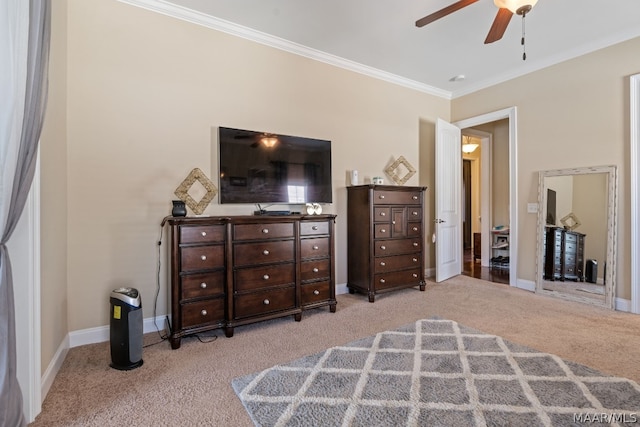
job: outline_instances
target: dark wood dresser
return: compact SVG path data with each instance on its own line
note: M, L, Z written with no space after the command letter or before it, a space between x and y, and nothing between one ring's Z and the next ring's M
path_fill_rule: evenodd
M545 227L544 252L544 279L550 281L561 280L584 281L584 255L585 235L574 231L570 231L559 227Z
M367 294L370 302L374 303L376 294L403 288L418 286L422 292L425 288L424 276L423 231L423 202L425 187L366 185L348 187L348 215L347 219L348 235L348 288L350 293L360 292Z
M303 310L327 306L335 313L337 303L335 296L334 229L335 215L288 216L185 217L168 219L171 232L171 330L169 335L172 348L179 348L181 337L217 328L224 328L227 337L232 337L236 326L291 315L297 322L301 320Z

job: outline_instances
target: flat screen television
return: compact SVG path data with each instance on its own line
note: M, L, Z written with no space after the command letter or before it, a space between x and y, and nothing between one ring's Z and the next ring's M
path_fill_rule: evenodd
M219 203L282 204L332 203L331 141L311 138L276 134L223 127L219 127L218 135L219 185L220 190Z

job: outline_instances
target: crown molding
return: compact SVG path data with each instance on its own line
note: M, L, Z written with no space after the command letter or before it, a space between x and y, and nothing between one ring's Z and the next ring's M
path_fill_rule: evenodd
M161 0L118 0L119 2L134 6L219 31L314 60L361 74L414 90L450 100L452 96L451 92L437 88L409 79L371 67L311 48L277 37L230 22Z

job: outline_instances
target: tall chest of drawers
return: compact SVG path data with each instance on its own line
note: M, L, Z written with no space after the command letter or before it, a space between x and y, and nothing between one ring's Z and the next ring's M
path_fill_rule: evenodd
M360 292L367 294L370 302L374 302L376 294L403 288L419 286L420 291L425 290L424 273L423 203L425 187L363 185L348 187L348 214L347 218L348 236L348 288L350 293Z
M585 236L584 234L558 227L545 227L544 252L544 279L552 281L561 280L584 281L584 254Z
M335 296L334 229L335 215L321 215L311 216L292 215L288 216L252 216L173 218L168 220L171 230L171 321L170 341L173 349L179 348L181 337L212 329L224 328L227 337L232 337L236 326L291 315L297 322L301 320L303 310L329 306L331 312L335 312L337 303Z

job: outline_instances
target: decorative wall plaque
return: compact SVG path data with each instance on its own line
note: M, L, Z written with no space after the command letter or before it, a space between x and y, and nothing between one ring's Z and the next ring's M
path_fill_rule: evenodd
M217 188L213 182L198 168L194 168L176 190L174 194L181 200L197 215L202 214L217 193ZM198 203L189 193L189 191L197 180L204 188L206 191Z
M385 173L398 185L403 185L417 172L408 161L402 156L401 156L385 169ZM404 172L403 169L407 169L403 176L399 175Z

